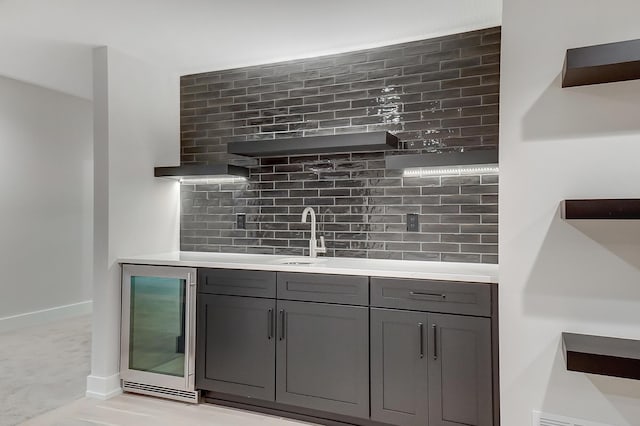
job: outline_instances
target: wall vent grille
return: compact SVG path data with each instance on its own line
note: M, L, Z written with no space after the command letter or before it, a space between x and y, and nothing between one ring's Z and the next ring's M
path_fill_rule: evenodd
M600 423L579 419L556 415L554 414L545 413L538 411L533 411L533 419L532 426L614 426L609 424Z
M193 403L197 404L199 401L199 391L191 391L179 390L168 388L132 382L127 381L123 381L123 391L128 392L137 393L152 396L176 400L184 402Z

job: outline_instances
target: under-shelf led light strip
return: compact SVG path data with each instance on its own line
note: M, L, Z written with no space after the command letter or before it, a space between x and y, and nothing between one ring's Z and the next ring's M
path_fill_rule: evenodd
M478 166L474 165L475 166L443 167L417 167L404 169L403 176L408 177L417 177L441 175L453 175L476 174L484 174L499 173L499 167L495 165Z
M216 177L213 176L208 178L193 178L185 177L179 179L180 184L185 184L189 185L198 184L209 184L232 183L242 183L247 181L247 179L243 177L222 177L224 176Z

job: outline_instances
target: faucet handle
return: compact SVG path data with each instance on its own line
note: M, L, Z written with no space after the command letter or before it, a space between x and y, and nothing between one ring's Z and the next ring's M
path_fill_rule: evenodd
M326 253L326 249L324 236L320 236L320 244L317 249L317 252L320 253Z

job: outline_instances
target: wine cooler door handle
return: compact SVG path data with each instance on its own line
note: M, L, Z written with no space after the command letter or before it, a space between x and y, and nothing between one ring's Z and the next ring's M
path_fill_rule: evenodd
M187 296L185 313L186 317L185 321L187 325L185 332L185 342L186 372L187 389L194 389L195 385L195 346L196 324L196 299L197 295L196 290L196 272L191 273L187 273L186 292Z

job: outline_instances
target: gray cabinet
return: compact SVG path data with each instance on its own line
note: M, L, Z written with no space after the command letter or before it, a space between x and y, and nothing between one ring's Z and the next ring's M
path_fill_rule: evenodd
M200 294L198 302L198 318L196 374L196 388L242 396L273 401L275 396L275 377L274 373L275 357L275 300L269 299L220 295Z
M459 426L463 425L484 426L493 426L493 400L491 342L491 322L490 318L468 317L459 315L429 314L429 341L433 343L428 355L429 391L429 426Z
M356 425L386 424L401 426L499 426L497 368L497 293L495 287L476 283L448 283L424 280L403 280L318 274L211 269L199 272L198 286L196 385L213 402L231 401L242 406L273 410L281 414L292 413Z
M401 426L426 426L428 422L428 354L431 350L427 336L428 313L372 308L370 313L371 347L371 419L381 422Z
M373 420L400 426L493 426L493 398L490 318L485 318L371 308L371 416Z
M349 306L321 303L289 301L278 301L278 334L276 378L277 376L276 402L355 417L368 418L369 414L369 313L367 307Z

